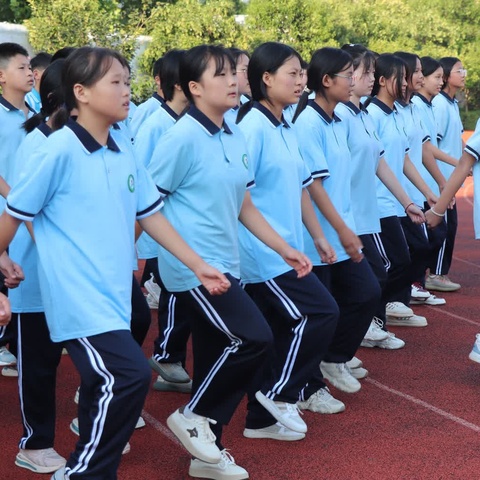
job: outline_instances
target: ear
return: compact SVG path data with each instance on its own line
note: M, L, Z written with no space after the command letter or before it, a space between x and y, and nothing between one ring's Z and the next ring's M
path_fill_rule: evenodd
M326 88L328 88L332 86L334 82L334 78L327 74L325 74L322 79L322 85Z
M267 87L271 87L273 82L273 77L270 72L264 72L262 76L262 79L265 84Z
M180 84L175 84L174 87L174 89L178 91L182 91L182 86L181 88Z
M155 83L157 87L157 88L161 88L161 81L159 75L156 75L154 78Z
M386 78L384 76L380 76L379 79L379 86L381 87L385 87L386 85Z
M6 81L6 74L4 69L0 69L0 83L5 83Z
M76 99L77 103L86 104L90 101L89 100L88 89L83 86L83 85L79 84L75 84L73 88L73 92Z
M201 85L199 82L191 81L190 81L188 85L188 87L192 96L198 98L202 96L202 94L203 90Z

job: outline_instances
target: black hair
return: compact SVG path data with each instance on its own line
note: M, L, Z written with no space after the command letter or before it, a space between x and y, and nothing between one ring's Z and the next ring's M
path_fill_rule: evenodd
M378 94L380 87L379 81L382 76L386 79L395 78L395 93L398 100L405 100L402 90L403 81L407 66L404 60L392 54L381 54L376 58L375 77L375 81L372 90L371 98ZM365 106L367 106L369 102L367 101Z
M161 67L159 72L164 99L170 102L173 98L175 85L180 84L180 63L181 59L185 53L185 50L173 49L165 54L162 60Z
M44 52L40 52L32 58L30 63L31 65L32 70L39 68L46 69L51 62L52 55L48 53Z
M236 64L228 49L215 45L199 45L186 51L180 62L180 84L187 99L192 103L195 103L189 87L189 82L198 82L207 68L210 59L214 59L216 67L215 72L215 76L219 76L227 64L234 72L236 68Z
M376 56L375 54L364 46L360 44L346 44L341 47L341 50L345 51L351 55L353 63L352 64L355 71L363 62L364 68L364 73L368 72L369 70L374 69Z
M65 108L61 108L65 102L65 98L62 80L63 70L65 63L65 59L61 59L48 66L43 73L42 80L40 87L40 95L42 106L40 112L28 119L23 126L27 133L33 131L37 126L46 121L47 117L51 117L53 130L60 128L66 123L69 115Z
M153 64L152 69L152 73L154 80L158 75L161 79L160 75L160 72L163 60L163 57L159 57Z
M439 62L443 69L443 75L444 83L442 87L443 90L446 86L447 86L449 77L450 77L452 69L456 63L461 62L460 58L454 57L444 57L439 60Z
M440 68L442 68L442 66L439 61L438 61L433 58L428 56L425 56L420 58L421 63L422 65L422 69L424 76L428 76L431 75Z
M6 68L11 59L17 55L22 55L28 57L28 51L22 46L16 43L10 42L0 43L0 68Z
M72 53L76 50L78 50L74 47L63 47L55 52L52 57L51 59L51 63L52 63L59 59L65 59Z
M273 74L288 60L293 57L297 57L302 66L302 59L300 55L294 48L279 42L265 42L257 47L252 54L249 64L248 71L248 79L250 86L252 99L241 106L237 116L237 123L240 122L252 107L254 101L268 100L267 88L263 80L263 76L266 72Z
M407 82L411 83L413 75L417 67L417 60L421 60L419 56L415 54L401 51L399 51L394 53L394 55L402 59L406 64L406 74Z
M323 84L323 80L325 76L333 77L340 72L352 66L353 62L352 57L345 51L337 48L325 47L315 51L313 54L307 70L307 87L309 91L312 91L326 97L326 92ZM303 92L292 120L294 123L307 104L309 92Z
M240 49L235 47L230 47L228 49L234 60L237 65L239 58L243 55L245 55L249 60L250 58L250 54L245 50Z

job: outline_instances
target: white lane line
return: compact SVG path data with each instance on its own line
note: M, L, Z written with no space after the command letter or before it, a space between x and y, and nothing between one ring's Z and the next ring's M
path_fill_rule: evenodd
M480 268L480 265L477 264L460 258L455 256L453 256L453 258L454 260L462 262L475 267Z
M438 313L444 314L451 317L464 321L473 325L480 326L480 322L478 322L471 320L467 318L447 311L443 309L439 309L438 307L434 307L426 305L426 307Z
M144 410L143 410L141 415L147 423L154 427L154 429L166 437L174 443L184 448L180 441L177 438L170 430L168 427L163 424L153 416Z
M372 384L378 388L398 396L411 402L427 409L443 417L460 425L470 429L478 433L480 432L480 426L474 424L454 415L449 413L426 402L404 393L389 387L377 381L370 378L366 378L365 381Z

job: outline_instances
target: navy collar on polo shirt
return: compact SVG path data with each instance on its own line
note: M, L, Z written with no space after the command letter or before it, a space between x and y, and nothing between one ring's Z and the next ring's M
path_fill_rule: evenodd
M1 95L0 96L0 104L4 107L9 111L19 111L19 109L14 106L9 102ZM25 105L28 109L28 110L34 114L36 114L35 110L33 110L25 101Z
M446 92L442 90L440 93L442 95L451 103L454 103L459 102L455 99L457 98L451 98Z
M39 130L47 137L53 132L51 128L44 122L41 123L41 124L37 126L38 130Z
M401 99L397 100L396 99L396 103L398 103L401 107L405 108L410 104L408 103L403 100L399 100Z
M336 122L341 122L341 119L334 113L333 112L333 117L331 117L312 99L308 100L308 105L316 111L328 125L335 121Z
M356 115L357 115L362 112L361 111L362 109L357 107L353 102L349 101L347 102L342 102L344 105Z
M202 112L196 107L193 104L188 111L188 115L190 116L203 126L208 132L212 136L219 132L222 129L216 125ZM228 126L224 121L222 126L224 131L228 134L232 134L232 132Z
M290 128L290 126L286 120L284 118L282 113L282 120L280 121L277 119L271 111L259 102L255 101L254 100L252 108L256 108L257 109L266 116L269 121L271 122L274 127L277 127L282 124L285 128Z
M93 153L103 148L101 144L97 142L89 132L84 128L73 120L69 120L66 126L71 129L83 145L89 152L89 153ZM109 133L106 145L108 149L116 152L120 152L119 148Z
M151 96L162 104L166 102L165 101L164 98L160 96L156 91L155 93Z
M419 93L415 93L415 96L419 97L424 103L431 107L432 105L431 101L429 101L426 97Z
M374 104L379 107L382 111L388 115L396 111L395 105L392 110L392 108L391 108L383 102L376 97L373 97L371 101L372 104Z
M162 102L161 104L161 108L163 108L170 116L173 120L177 121L179 117L179 115L169 106L168 106L167 102Z

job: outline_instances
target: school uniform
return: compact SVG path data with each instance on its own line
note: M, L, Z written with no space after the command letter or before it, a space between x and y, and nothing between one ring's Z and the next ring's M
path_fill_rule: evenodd
M33 89L25 95L25 101L34 112L39 113L41 109L42 106L40 94L35 88L31 88Z
M458 102L455 98L453 100L446 92L442 91L432 99L433 110L437 126L437 132L438 148L457 159L461 157L463 146L462 141L463 127L459 111ZM451 265L458 222L457 208L455 203L452 209L447 209L445 219L447 226L447 234L444 242L433 260L429 265L431 274L442 275L447 275ZM455 167L442 162L437 161L438 165L446 180L448 180Z
M79 408L80 440L67 463L66 472L72 478L103 478L115 475L125 445L129 439L142 408L151 376L145 356L130 334L132 273L132 262L120 260L134 257L134 221L152 214L161 208L162 203L154 184L142 166L135 160L129 142L120 135L109 138L104 148L80 125L70 122L66 127L50 135L41 148L32 154L7 200L7 213L21 220L33 221L38 257L38 272L43 303L52 341L64 343L81 377Z
M295 271L276 253L267 247L242 226L240 230L241 277L246 289L265 315L273 330L275 355L271 360L270 369L261 389L262 393L271 400L296 404L300 391L319 367L319 363L323 359L335 329L338 316L338 308L332 296L313 273L298 279ZM239 125L248 142L256 185L251 193L253 202L269 223L290 245L300 251L304 250L301 209L302 190L312 182L311 174L300 154L294 130L285 120L279 121L271 112L258 102L254 102L253 107L245 116ZM256 429L272 425L277 421L253 398L249 401L246 427Z
M160 247L158 254L159 270L164 286L175 295L177 304L188 310L191 323L195 370L193 378L192 395L188 406L194 413L217 420L217 444L222 442L219 434L222 425L227 424L245 393L255 383L252 372L260 370L272 341L271 331L257 307L240 286L240 257L238 247L238 219L246 189L254 184L244 137L235 125L218 127L193 105L186 114L161 137L152 157L150 170L160 192L166 196L163 213L189 245L208 263L227 275L232 284L227 292L218 296L209 295L194 273L168 252Z
M314 203L314 208L327 240L337 253L337 262L329 266L322 262L311 237L304 226L303 232L306 252L312 260L314 272L331 293L339 306L340 316L335 333L324 360L331 363L345 363L353 358L370 325L380 299L380 287L366 259L358 263L352 261L341 244L337 234ZM295 128L302 156L311 172L314 179L321 179L327 193L335 208L350 229L356 230L351 198L351 174L352 160L347 140L346 127L339 117L334 114L332 119L315 101L311 100L296 120ZM320 373L316 372L313 379L309 381L307 397L323 386Z
M479 168L480 152L480 128L478 122L473 135L468 139L464 150L475 158L476 162L473 167L474 191L474 210L473 215L475 238L480 240L480 172Z
M133 140L137 134L141 124L164 103L164 99L159 95L155 92L152 96L144 102L137 106L129 122L129 126Z

